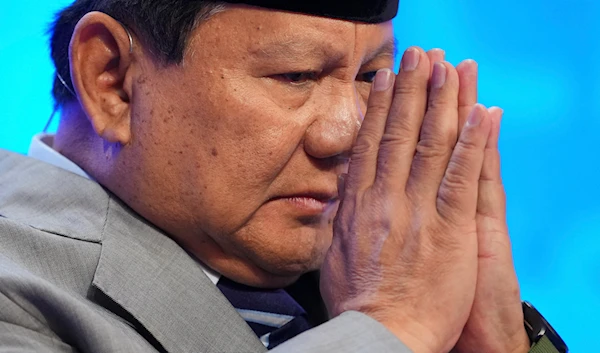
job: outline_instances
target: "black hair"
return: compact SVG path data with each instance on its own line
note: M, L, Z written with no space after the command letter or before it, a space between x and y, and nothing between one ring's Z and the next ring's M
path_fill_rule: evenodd
M62 106L75 98L69 90L73 88L71 80L68 54L69 50L69 45L75 26L86 13L93 11L99 11L107 14L124 25L144 43L156 59L166 64L176 64L182 61L189 36L197 24L223 8L223 3L207 0L76 0L71 5L58 12L48 31L50 38L50 52L57 74L54 80L52 93L57 105ZM59 76L65 80L65 86L61 83Z

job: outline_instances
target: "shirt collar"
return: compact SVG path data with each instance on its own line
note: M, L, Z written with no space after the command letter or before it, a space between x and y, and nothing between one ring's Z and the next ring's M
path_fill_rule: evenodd
M71 172L87 179L94 180L92 177L76 164L52 148L54 141L54 134L38 133L33 138L28 151L28 156ZM220 274L214 271L203 264L199 263L207 277L215 284L217 283L220 278Z
M88 179L93 180L86 172L73 162L52 148L54 140L54 134L38 133L33 138L29 147L28 156L71 172Z

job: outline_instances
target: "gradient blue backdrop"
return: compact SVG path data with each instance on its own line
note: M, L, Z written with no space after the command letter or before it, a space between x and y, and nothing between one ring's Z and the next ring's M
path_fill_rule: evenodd
M480 64L480 101L487 105L499 105L505 109L501 142L504 175L508 196L509 224L513 241L516 266L521 283L522 296L535 304L569 343L572 352L600 352L596 341L586 342L586 336L597 336L595 325L600 315L600 195L600 137L600 65L596 62L600 55L600 0L513 0L495 1L473 0L401 0L400 12L394 23L401 49L415 44L425 48L440 47L446 49L448 60L455 64L468 57L476 59ZM42 129L52 109L50 90L53 73L47 49L46 27L55 11L71 2L67 0L42 1L24 0L18 2L4 0L0 12L0 147L26 153L31 136Z

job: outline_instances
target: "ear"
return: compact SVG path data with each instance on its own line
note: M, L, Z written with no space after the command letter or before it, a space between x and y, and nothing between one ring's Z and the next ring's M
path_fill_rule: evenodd
M77 97L86 115L90 121L96 133L107 142L125 145L131 141L131 120L130 97L132 97L132 61L133 55L130 51L130 41L127 31L120 23L104 13L96 12L90 12L81 19L76 26L70 43L69 52L71 77Z

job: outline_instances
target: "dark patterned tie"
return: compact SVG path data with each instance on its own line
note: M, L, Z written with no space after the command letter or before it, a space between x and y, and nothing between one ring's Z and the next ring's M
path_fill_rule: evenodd
M242 317L248 324L267 348L271 349L291 338L311 328L305 310L283 289L263 289L246 286L232 281L221 276L217 286Z

